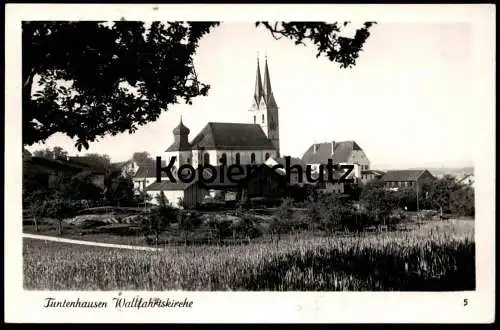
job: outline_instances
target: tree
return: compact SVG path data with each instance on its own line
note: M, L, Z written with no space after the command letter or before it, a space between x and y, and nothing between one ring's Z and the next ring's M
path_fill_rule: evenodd
M145 152L135 152L133 155L132 160L140 164L149 163L153 163L155 162L148 152L144 151Z
M131 177L124 177L115 173L110 176L112 177L105 178L105 184L104 197L105 201L114 205L119 206L123 206L128 205L135 204L134 188L133 181Z
M23 133L23 146L44 141L55 133L62 133L76 140L75 145L79 150L90 147L88 143L106 135L114 135L125 132L133 133L138 127L157 120L162 112L181 101L190 104L196 96L207 96L209 85L199 81L193 61L201 38L221 23L215 22L152 22L148 27L142 22L129 21L105 22L81 21L77 22L45 21L24 21L22 25ZM358 29L353 38L342 37L340 32L351 23L297 22L281 22L277 23L257 22L255 26L263 26L277 39L283 37L302 45L310 42L317 50L316 56L324 55L331 61L339 63L343 69L354 65L374 23L368 22Z
M34 151L33 155L37 157L45 158L50 159L55 159L66 160L69 153L62 148L57 146L52 149L52 150L48 148L43 149Z
M98 168L109 169L111 162L110 156L106 154L90 153L88 153L83 156L86 158L85 164Z
M425 194L424 203L430 207L428 208L439 208L441 216L445 213L454 213L466 215L474 215L474 190L473 188L459 182L451 175L445 175L444 177L433 181L429 186L429 193Z
M40 214L45 216L56 220L58 225L58 235L62 237L63 231L63 227L62 222L65 217L69 217L73 214L74 210L72 203L68 200L63 198L55 198L57 199L48 200L44 201L41 207Z
M385 188L383 181L376 181L368 182L361 193L360 197L360 201L368 211L375 215L376 218L385 222L393 210L397 207L398 203L398 194Z

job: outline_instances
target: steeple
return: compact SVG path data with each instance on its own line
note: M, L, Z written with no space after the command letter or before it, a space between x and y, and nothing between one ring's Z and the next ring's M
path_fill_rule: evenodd
M186 136L188 136L190 132L189 128L188 128L183 124L182 119L182 114L181 116L179 125L175 128L174 128L173 132L174 136L188 137Z
M267 107L277 107L277 106L272 90L268 65L267 60L267 56L266 54L265 63L265 68L264 77L263 88L264 96Z
M261 77L260 70L259 59L257 55L257 68L256 79L254 95L254 99L257 105L259 104L260 100L264 93L263 92L262 82Z

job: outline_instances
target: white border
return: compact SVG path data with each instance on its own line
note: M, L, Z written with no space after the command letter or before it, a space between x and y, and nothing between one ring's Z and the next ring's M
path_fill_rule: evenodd
M5 203L5 322L12 322L214 322L352 322L356 323L377 322L454 322L458 323L489 322L494 321L494 202L495 156L494 133L495 129L494 78L495 14L494 5L157 5L90 5L6 4L6 74ZM111 300L117 292L25 292L22 287L21 216L21 174L22 170L21 135L21 20L116 20L122 17L131 20L199 20L237 21L278 20L338 20L392 22L469 22L473 27L475 68L473 77L476 89L472 91L476 97L474 104L481 119L483 135L471 137L477 147L475 160L477 205L476 203L477 287L476 292L440 293L318 293L296 292L282 293L260 292L217 292L213 293L195 292L165 292L161 296L179 299L187 298L194 301L193 309L174 310L129 310L125 312L106 310L44 309L42 305L45 297ZM154 296L151 292L137 293L147 297ZM463 307L464 298L469 299L469 306ZM132 298L136 293L130 292L124 295Z

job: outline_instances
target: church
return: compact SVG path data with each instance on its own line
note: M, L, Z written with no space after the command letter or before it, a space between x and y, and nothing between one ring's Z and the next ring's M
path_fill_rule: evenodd
M260 164L271 158L276 159L280 157L279 118L278 107L272 89L268 64L266 57L263 79L261 75L259 60L257 62L257 68L254 95L248 117L248 123L235 123L209 122L193 139L189 139L190 129L183 124L182 117L179 124L173 131L174 141L166 150L166 160L168 164L172 157L176 157L175 169L184 164L189 164L195 168L199 165L208 164L215 166L223 164L229 165L236 164Z

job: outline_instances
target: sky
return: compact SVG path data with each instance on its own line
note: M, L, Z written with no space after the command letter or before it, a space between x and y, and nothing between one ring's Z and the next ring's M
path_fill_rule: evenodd
M48 147L60 146L73 155L82 155L89 152L109 155L113 161L128 160L136 151L148 151L153 157L164 156L164 152L173 141L172 129L178 125L181 114L184 124L191 129L190 140L209 122L254 122L249 111L254 90L257 60L259 54L262 71L267 56L274 95L279 108L281 154L300 158L311 144L321 142L355 140L365 152L373 168L451 167L472 166L474 145L470 138L479 128L478 109L474 107L470 92L473 86L473 65L471 27L468 23L443 22L399 23L382 23L374 26L355 67L345 69L323 57L317 58L315 48L308 46L297 46L288 39L275 40L268 31L249 22L239 23L222 23L202 39L194 61L199 78L212 86L208 96L196 98L192 105L179 104L162 114L159 120L142 127L132 135L125 133L113 137L109 136L90 144L89 150L78 152L70 138L61 134L55 134L44 143L27 147L31 151Z

